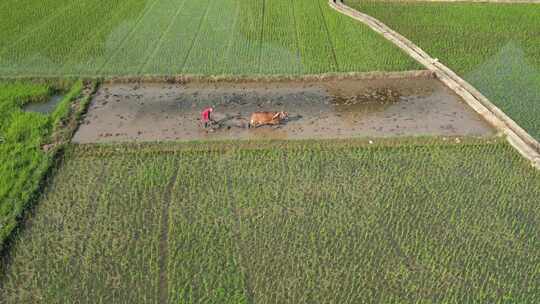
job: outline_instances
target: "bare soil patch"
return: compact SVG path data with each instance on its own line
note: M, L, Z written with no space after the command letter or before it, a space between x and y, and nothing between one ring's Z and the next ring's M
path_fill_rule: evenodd
M123 142L130 141L176 141L242 139L320 139L366 137L387 137L436 135L445 136L491 136L495 130L456 95L436 79L427 78L388 79L342 79L318 81L234 82L193 82L182 84L150 83L136 84L106 84L99 90L91 104L89 111L73 140L78 143ZM266 126L248 129L247 123L251 113L257 111L285 111L289 113L289 120L278 126ZM209 105L215 108L214 119L220 120L222 128L214 131L201 128L199 118L201 110Z

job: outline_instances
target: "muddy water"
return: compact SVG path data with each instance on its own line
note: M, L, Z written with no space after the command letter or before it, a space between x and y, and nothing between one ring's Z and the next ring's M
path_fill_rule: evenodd
M415 136L432 135L451 136L455 135L486 136L492 135L494 131L456 95L437 80L420 78L413 79L357 80L340 80L320 82L232 83L192 83L181 85L157 84L111 84L103 86L92 101L88 114L74 138L74 142L83 143L135 141L249 139L292 139ZM248 129L247 124L250 114L255 111L287 111L291 118L279 126L266 126ZM215 106L214 120L221 120L222 128L214 131L202 129L198 121L200 110L207 106Z
M26 112L35 112L45 114L49 114L51 113L55 110L57 105L61 102L64 96L62 95L53 95L49 100L45 102L33 103L26 104L22 109Z

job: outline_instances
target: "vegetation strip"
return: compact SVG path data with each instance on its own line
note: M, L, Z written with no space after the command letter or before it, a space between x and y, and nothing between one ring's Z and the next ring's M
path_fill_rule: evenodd
M287 150L300 150L305 149L337 151L344 148L364 148L368 150L374 149L408 147L436 147L445 146L458 148L462 146L475 146L487 144L502 144L504 140L499 138L449 137L440 138L436 137L413 137L409 138L382 138L374 140L368 139L342 139L320 140L274 140L268 141L262 140L248 141L238 141L234 140L226 141L212 141L190 142L180 143L174 142L118 144L80 144L74 145L70 151L73 153L76 152L78 157L109 157L117 155L150 154L172 154L183 151L210 152L229 152L239 150L251 150L255 151L276 148Z
M178 171L175 171L168 184L166 188L166 195L163 202L161 217L161 228L159 246L160 257L159 258L159 295L160 303L168 303L168 275L167 271L169 251L168 245L169 241L169 210L170 202L172 198L172 193L174 189L178 175Z
M426 53L407 39L391 29L380 21L370 16L359 12L340 2L336 3L329 1L330 6L342 13L362 22L381 34L405 51L430 70L436 73L437 77L446 84L465 100L471 107L497 128L505 133L508 137L511 144L525 157L529 160L534 167L540 170L540 153L537 149L540 145L534 138L521 128L477 90L468 84L466 87L462 84L466 82L437 60L432 58Z
M211 76L188 74L160 75L129 76L87 77L82 78L82 81L109 84L140 83L163 83L180 84L192 82L218 83L221 82L257 82L320 81L349 79L356 80L385 79L425 78L432 78L436 77L432 71L426 70L410 70L408 71L386 71L364 72L332 73L297 75L284 74L266 75L253 75L249 76L245 75L221 75ZM5 82L12 82L16 81L21 82L53 83L74 82L79 80L79 77L74 76L62 77L52 77L16 76L0 76L0 81Z
M251 280L249 276L249 272L244 263L242 255L246 251L242 244L241 235L241 228L240 217L238 213L238 208L235 201L234 194L233 195L234 189L230 177L226 177L227 190L227 194L228 198L232 204L229 206L233 209L234 223L233 230L232 232L234 236L236 255L238 259L238 263L243 276L245 287L245 295L248 303L254 303L253 290L251 286Z
M291 81L319 81L349 79L359 80L378 79L384 79L388 78L393 79L431 77L435 77L434 72L427 70L410 70L412 71L392 72L361 72L339 73L310 74L301 76L288 74L280 75L239 76L224 75L218 76L206 76L185 74L165 76L132 76L110 77L103 77L89 78L112 84L121 83L176 83L201 82L211 83L228 82L268 82ZM34 78L19 78L26 80L30 80ZM9 80L14 78L5 78Z
M232 56L231 51L234 43L234 33L238 30L237 28L239 21L239 15L241 12L241 7L240 3L237 3L237 7L235 12L234 15L235 17L234 22L231 28L231 33L229 39L228 37L227 47L225 53L227 57L227 58L231 56Z
M330 32L328 28L328 25L323 12L323 6L320 1L318 4L319 6L319 10L321 17L322 18L327 40L329 45L330 45L332 55L334 64L335 64L337 70L339 70L340 69L336 54L335 47L332 42L330 38Z
M105 190L104 184L105 185L104 181L106 178L106 174L105 167L101 167L95 179L96 191L89 195L88 205L84 207L86 207L86 214L88 214L88 224L86 228L82 237L81 248L81 256L85 256L88 252L91 245L90 241L96 226L100 224L98 220L99 199Z
M266 5L266 0L260 0L262 1L262 5L261 22L263 25L260 30L259 48L259 52L257 60L259 69L259 74L260 74L263 67L261 63L262 61L263 51L264 31L264 26L267 13L266 10L267 3Z
M296 58L295 59L296 62L299 66L301 59L300 48L300 44L298 34L298 27L296 14L295 7L293 4L291 8L292 12L294 33L294 42Z

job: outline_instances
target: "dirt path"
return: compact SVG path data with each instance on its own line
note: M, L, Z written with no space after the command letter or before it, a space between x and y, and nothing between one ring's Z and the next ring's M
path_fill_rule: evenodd
M155 84L109 84L102 87L93 100L86 118L74 138L75 143L88 143L138 141L248 139L289 139L414 136L421 135L436 135L449 136L458 135L481 136L494 134L492 128L438 80L426 78L411 79L304 81L257 83L191 83L183 85ZM289 111L290 120L279 126L273 127L246 128L249 117L253 111ZM214 132L210 132L201 128L198 120L201 109L211 105L215 107L215 119L223 121L223 128Z

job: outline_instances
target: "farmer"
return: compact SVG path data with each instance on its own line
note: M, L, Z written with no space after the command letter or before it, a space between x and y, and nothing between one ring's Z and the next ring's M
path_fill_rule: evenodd
M208 128L213 122L212 117L211 119L211 114L214 110L213 107L208 107L204 109L203 110L201 113L201 122L204 128Z

